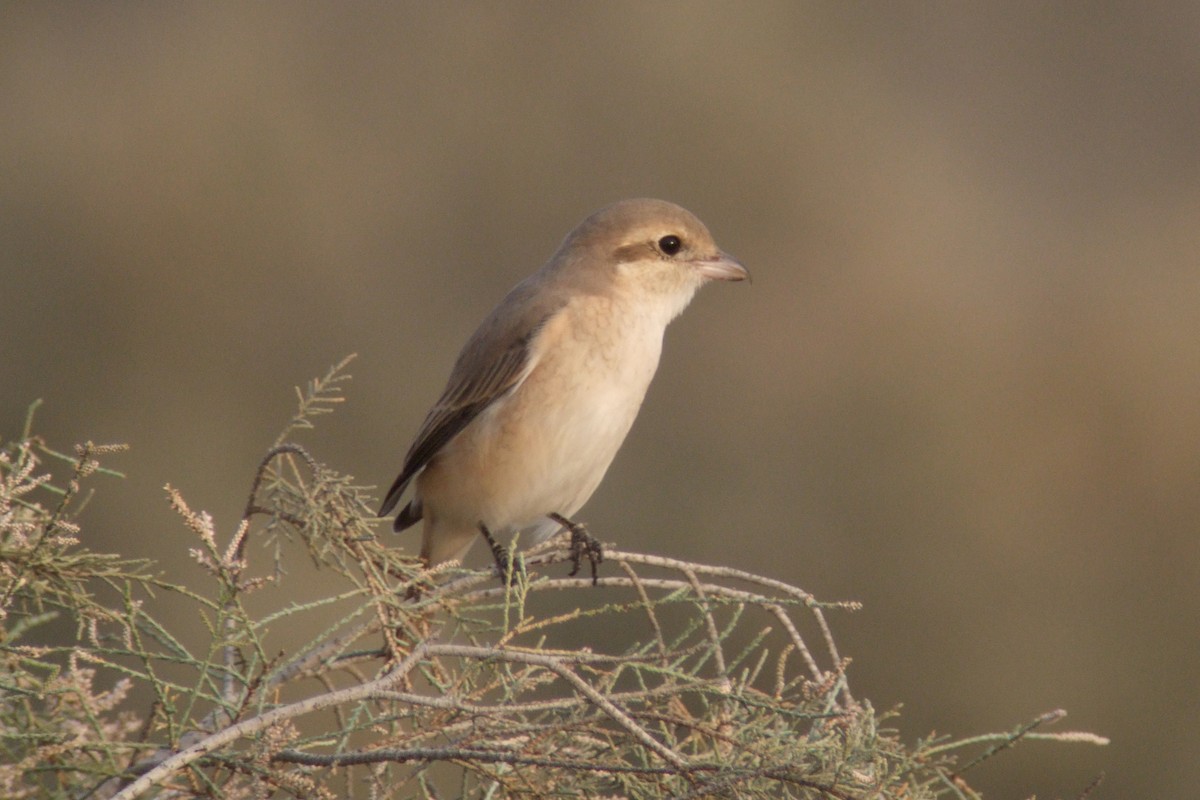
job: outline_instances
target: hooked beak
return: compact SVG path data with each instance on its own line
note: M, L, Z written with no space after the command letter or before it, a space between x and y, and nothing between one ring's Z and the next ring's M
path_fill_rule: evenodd
M723 251L719 251L716 257L695 261L696 266L705 279L728 281L750 280L750 272L736 259Z

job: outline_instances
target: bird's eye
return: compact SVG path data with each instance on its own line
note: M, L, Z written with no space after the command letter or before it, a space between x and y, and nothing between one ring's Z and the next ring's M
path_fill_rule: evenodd
M679 252L682 246L680 238L674 235L667 235L658 240L658 245L661 251L668 256L672 256Z

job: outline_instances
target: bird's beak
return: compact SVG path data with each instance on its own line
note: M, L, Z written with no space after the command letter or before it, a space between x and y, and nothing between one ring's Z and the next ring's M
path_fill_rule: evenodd
M696 261L696 265L701 274L707 279L727 281L734 281L749 280L750 276L748 271L738 260L726 253L719 251L715 257Z

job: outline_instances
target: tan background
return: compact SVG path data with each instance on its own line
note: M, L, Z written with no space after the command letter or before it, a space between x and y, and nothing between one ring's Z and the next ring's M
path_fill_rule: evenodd
M291 388L356 350L349 403L310 440L320 457L370 483L387 485L463 339L504 291L548 256L564 233L589 211L623 196L658 195L691 207L754 272L754 285L710 287L668 334L664 364L627 446L583 516L602 537L653 551L758 570L867 608L834 621L857 691L884 708L903 701L905 736L1004 729L1059 705L1072 711L1068 724L1113 736L1111 748L1034 745L984 766L975 778L994 797L1075 795L1101 770L1109 775L1095 798L1195 797L1200 779L1197 676L1200 668L1200 4L763 3L749 4L163 5L5 4L0 12L0 431L11 437L31 399L47 398L38 428L61 447L81 438L130 441L125 482L108 482L86 520L96 546L155 556L177 569L187 536L165 507L160 486L169 480L229 530L258 459L292 409Z

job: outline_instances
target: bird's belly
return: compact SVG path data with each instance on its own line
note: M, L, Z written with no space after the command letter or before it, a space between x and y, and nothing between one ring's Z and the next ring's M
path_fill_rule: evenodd
M566 349L546 356L516 391L489 407L443 450L418 483L424 503L442 514L452 510L467 525L482 522L495 532L514 530L537 524L550 512L571 516L588 500L604 476L633 423L657 365L660 340L631 353L610 352L584 360L591 368L579 371L580 354ZM474 480L448 481L451 476L475 476Z
M586 381L539 403L533 391L523 399L529 410L515 408L502 435L497 437L492 457L506 479L516 485L504 493L507 500L498 511L507 526L522 527L551 512L571 516L588 500L602 479L632 425L645 393L646 383Z

